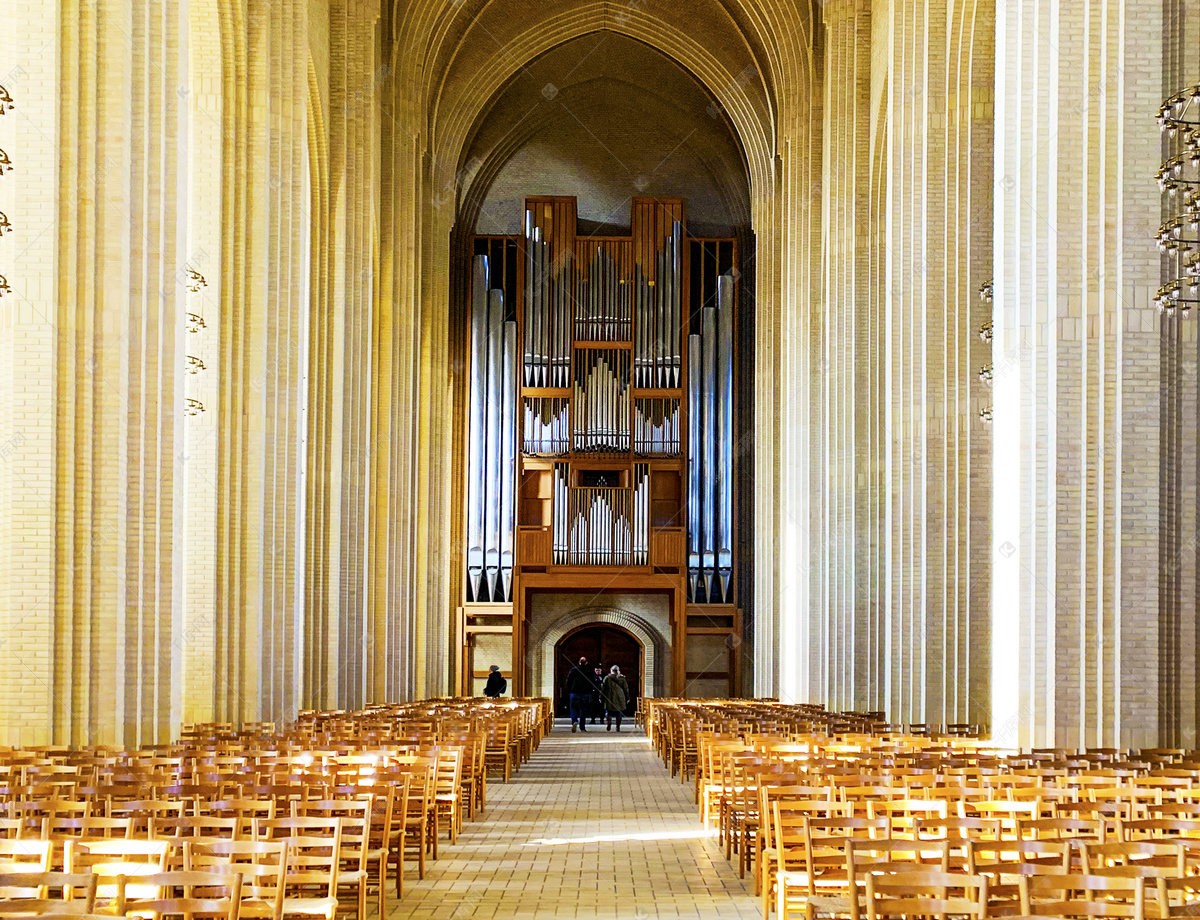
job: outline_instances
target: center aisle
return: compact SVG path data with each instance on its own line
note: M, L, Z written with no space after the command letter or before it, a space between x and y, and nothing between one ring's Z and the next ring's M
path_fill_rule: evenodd
M465 822L456 847L443 843L439 860L429 863L423 882L410 869L402 901L388 900L392 918L617 918L759 918L761 909L749 874L743 882L718 849L715 836L701 829L692 799L693 787L670 777L642 732L626 726L621 735L605 732L603 726L590 726L587 734L573 734L561 722L510 782L488 781L486 821Z

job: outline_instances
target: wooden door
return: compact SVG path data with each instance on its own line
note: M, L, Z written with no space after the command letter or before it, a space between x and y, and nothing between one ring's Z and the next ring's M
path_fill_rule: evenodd
M641 695L642 646L633 635L620 627L608 625L594 625L579 628L561 639L555 647L555 691L558 714L568 715L568 702L564 690L567 674L580 657L587 657L589 670L600 664L605 675L613 664L617 664L627 680L630 692L626 713L632 715L635 711L637 697Z

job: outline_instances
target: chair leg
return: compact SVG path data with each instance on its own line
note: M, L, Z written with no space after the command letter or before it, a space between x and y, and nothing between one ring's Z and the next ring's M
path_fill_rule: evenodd
M380 920L386 917L387 895L386 897L388 881L386 877L388 858L386 851L379 859L378 874L378 882L379 888L377 905Z

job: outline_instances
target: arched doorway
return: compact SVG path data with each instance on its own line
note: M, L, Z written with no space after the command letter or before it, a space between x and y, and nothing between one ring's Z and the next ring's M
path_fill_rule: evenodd
M636 637L624 628L606 624L592 624L579 627L563 636L554 647L556 713L564 716L568 714L567 698L563 690L569 670L582 657L586 657L591 668L601 664L604 674L616 663L627 678L630 692L626 713L632 715L636 709L636 701L642 694L641 680L644 649Z

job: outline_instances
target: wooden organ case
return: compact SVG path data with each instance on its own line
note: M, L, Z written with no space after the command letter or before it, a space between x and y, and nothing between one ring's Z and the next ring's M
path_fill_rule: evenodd
M737 248L734 240L688 237L683 198L634 198L629 237L578 236L575 197L529 197L525 203L523 235L473 237L463 340L468 383L461 467L467 480L458 492L465 573L455 624L458 693L477 694L490 662L474 660L477 642L511 640L511 693L530 693L527 640L531 599L537 592L664 594L670 601L671 672L662 685L671 696L734 696L740 690L742 618L736 595L736 360Z

